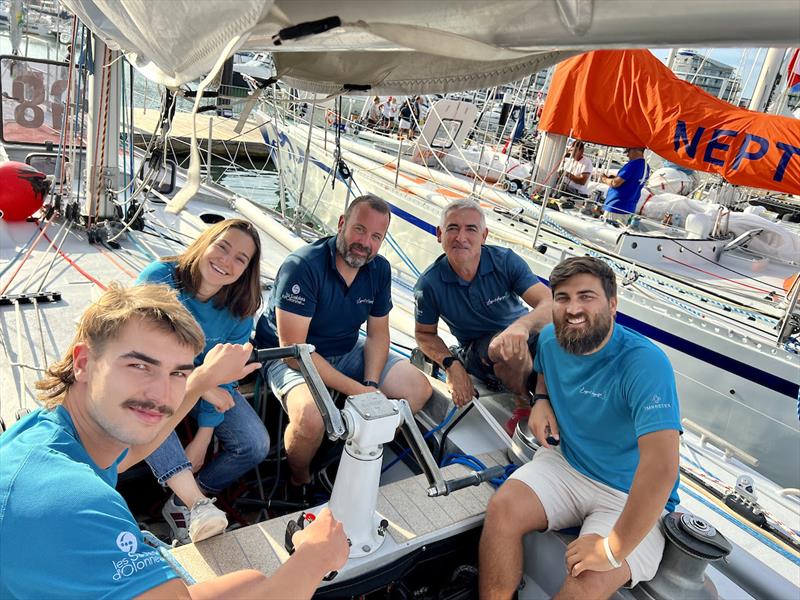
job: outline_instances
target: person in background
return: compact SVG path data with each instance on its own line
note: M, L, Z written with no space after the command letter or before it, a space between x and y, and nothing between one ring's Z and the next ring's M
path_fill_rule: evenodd
M564 181L564 188L567 193L583 198L587 198L589 194L587 184L592 173L593 167L591 160L584 152L585 146L584 141L575 139L568 154L563 161L561 173Z
M115 487L119 473L138 463L160 445L207 390L248 375L259 367L259 363L246 364L253 348L250 344L218 344L206 354L203 363L195 367L195 356L205 348L203 332L172 290L162 285L141 285L126 289L113 284L82 314L73 340L60 361L50 365L43 379L36 384L44 406L33 411L0 436L0 549L0 598L137 598L141 600L239 598L310 598L326 573L341 568L350 553L343 528L325 508L309 526L292 538L297 550L270 578L255 570L237 571L188 587L157 550L146 544L137 522Z
M198 423L197 433L185 449L174 432L145 460L160 484L168 486L173 492L161 511L171 528L173 538L181 543L196 542L220 533L227 527L227 515L213 504L213 497L263 461L269 450L269 437L262 421L245 398L239 392L235 380L205 391L202 400L192 412ZM260 236L249 222L239 219L227 219L210 226L182 254L150 263L139 276L136 283L160 283L175 289L181 300L200 325L206 338L206 346L194 361L201 365L206 353L218 343L247 343L254 329L254 316L261 305L260 263ZM221 451L205 466L204 461L213 436L221 442Z
M580 536L567 546L565 558L568 573L557 598L608 598L623 584L632 587L655 576L666 543L658 519L678 505L680 414L673 369L665 353L645 337L614 322L617 309L616 277L611 268L601 260L585 256L566 259L554 268L549 278L553 297L553 324L544 328L539 337L534 367L538 373L529 428L541 445L532 460L515 471L489 501L479 549L480 597L488 600L511 598L518 589L523 567L522 537L530 531L580 527Z
M470 199L454 201L443 210L437 236L445 252L419 278L415 288L416 315L415 336L418 346L426 356L444 368L454 404L461 406L471 401L475 393L470 374L496 388L506 388L516 395L516 405L506 426L509 436L513 435L517 422L529 416L529 388L538 331L551 319L551 298L548 288L537 279L526 262L510 249L484 244L488 231L480 204ZM461 345L452 352L438 334L438 322L441 317Z
M375 96L372 103L369 107L367 115L367 126L374 128L380 123L382 115L381 106L380 100L378 96Z
M613 221L625 224L631 215L635 213L643 188L649 176L650 170L644 158L644 148L638 147L625 148L625 153L629 161L618 171L617 175L604 175L600 181L609 185L603 208L605 220Z
M401 141L405 137L412 140L412 133L414 125L414 110L412 106L412 100L406 99L403 103L399 113L400 118L399 122L398 137Z

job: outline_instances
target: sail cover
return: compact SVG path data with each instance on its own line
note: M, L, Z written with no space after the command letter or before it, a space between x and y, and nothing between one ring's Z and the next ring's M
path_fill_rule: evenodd
M718 173L731 183L796 194L800 193L800 121L793 118L759 113L736 107L677 77L647 50L593 51L564 61L556 69L539 125L539 129L601 144L622 147L646 147L665 159L696 170Z
M370 2L360 0L63 0L64 4L111 47L125 52L129 60L150 79L175 87L206 75L232 39L239 38L231 50L273 51L279 76L296 88L325 93L404 94L446 92L480 88L515 80L580 52L598 48L678 46L795 46L800 22L800 3L796 0L772 0L760 4L755 15L752 2L725 2L714 0L410 0L391 2ZM315 27L313 23L332 17L341 24L331 27ZM280 35L297 26L300 36Z

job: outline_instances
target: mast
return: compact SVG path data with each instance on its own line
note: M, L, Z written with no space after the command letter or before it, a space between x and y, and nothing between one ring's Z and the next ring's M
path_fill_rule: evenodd
M786 50L783 48L770 48L767 53L753 94L753 97L748 108L757 112L764 112L769 102Z
M83 210L88 222L98 219L110 218L114 216L114 205L107 196L107 190L114 190L120 188L119 148L119 69L114 66L121 52L111 50L98 36L92 35L94 46L93 58L94 62L88 85L88 109L86 135L87 188L87 199Z

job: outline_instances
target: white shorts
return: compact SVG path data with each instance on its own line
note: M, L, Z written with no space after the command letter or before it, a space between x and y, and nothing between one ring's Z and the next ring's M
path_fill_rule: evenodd
M580 526L580 536L592 533L605 537L610 534L626 503L628 495L587 477L570 466L560 451L541 447L535 454L532 460L515 471L510 477L525 484L533 490L543 505L548 522L548 531L556 531L567 528ZM649 581L656 574L664 549L665 541L659 521L641 542L625 559L631 571L631 580L626 587L632 587L641 581Z
M405 119L401 119L399 123L399 128L402 129L410 129L411 125L411 121Z

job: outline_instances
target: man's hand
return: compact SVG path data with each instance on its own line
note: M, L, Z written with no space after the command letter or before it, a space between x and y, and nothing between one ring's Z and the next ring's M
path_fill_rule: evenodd
M488 347L488 355L493 358L498 356L504 361L508 361L514 358L521 358L529 351L527 343L530 333L525 326L515 322L510 325L492 339Z
M202 394L202 398L214 406L218 412L223 413L233 407L235 403L231 394L225 389L221 387L215 387L208 390Z
M329 508L323 508L316 516L315 520L293 535L292 541L297 551L312 552L316 559L320 562L323 572L329 572L338 570L344 565L348 558L350 549L342 524L334 518Z
M452 399L455 405L459 407L466 405L473 399L475 392L470 376L462 364L455 360L446 372L448 386L450 390Z
M605 551L603 540L604 538L596 534L588 534L579 537L568 545L565 556L567 571L571 576L576 577L586 570L602 572L611 570L614 568L609 561ZM615 557L619 561L619 557Z
M556 418L549 401L544 399L539 399L534 405L531 411L528 422L529 428L543 447L550 448L547 437L551 436L557 440L559 439L559 432Z
M202 364L191 374L189 384L197 392L202 395L211 388L243 378L259 368L262 364L257 362L247 363L252 351L251 343L239 344L226 343L217 345L209 351Z

